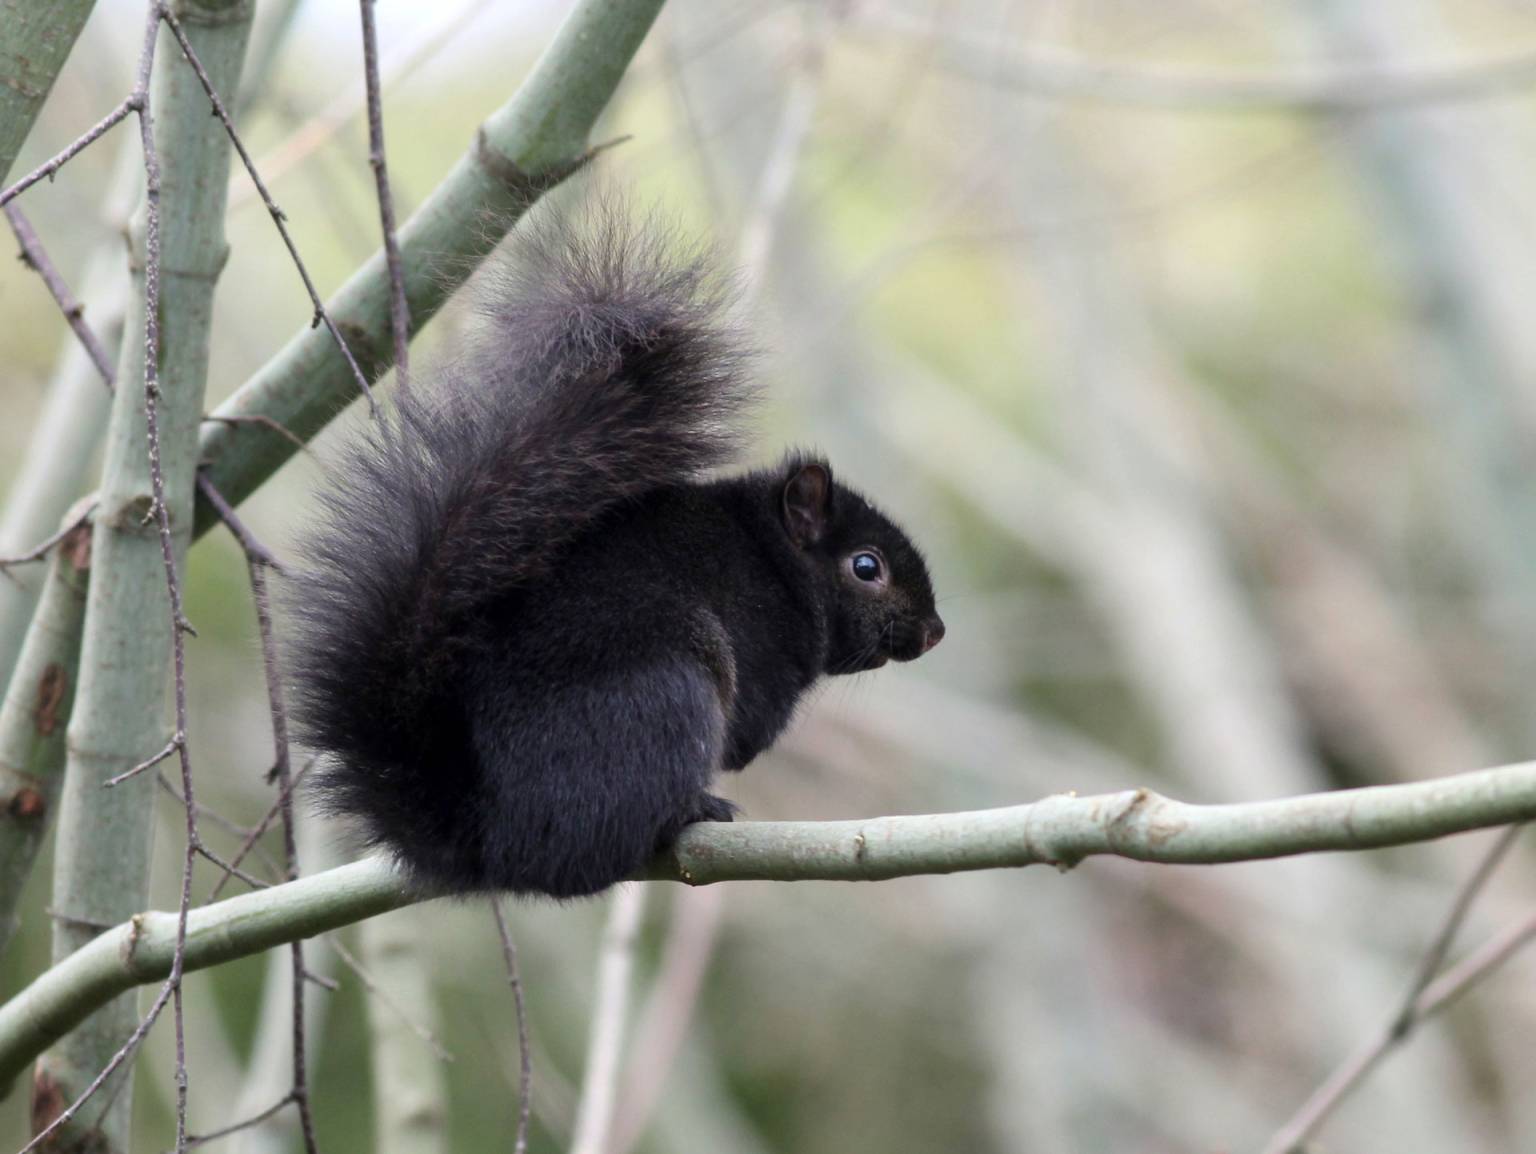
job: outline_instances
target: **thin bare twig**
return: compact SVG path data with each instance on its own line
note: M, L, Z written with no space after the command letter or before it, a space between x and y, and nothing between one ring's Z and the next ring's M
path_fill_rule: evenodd
M185 1150L187 1081L181 981L185 958L186 931L197 837L189 752L184 738L187 717L184 641L187 628L176 569L160 458L158 404L160 217L160 167L155 141L149 91L158 26L164 12L161 0L150 0L134 89L117 111L37 172L47 175L131 111L138 116L145 174L145 378L146 430L153 500L151 516L157 520L170 600L176 710L176 742L179 749L187 833L175 948L170 972L149 1011L125 1043L79 1096L33 1137L20 1154L35 1149L68 1122L134 1052L169 1002L173 1003L176 1042L177 1154ZM11 198L0 193L0 205Z
M234 836L243 837L249 833L249 828L241 825L226 817L204 803L198 803L199 816ZM178 806L187 804L178 789L162 771L157 776L157 783L164 792L175 801Z
M234 1124L200 1135L190 1136L186 1144L190 1148L205 1144L258 1125L274 1115L293 1101L291 1092L260 1112Z
M304 977L307 981L320 987L330 992L337 992L340 988L340 983L336 980L306 968Z
M156 766L177 752L185 742L185 734L177 731L161 750L127 770L107 780L104 784L104 788L111 788L121 784Z
M299 874L292 796L294 780L291 771L287 724L265 570L270 553L251 551L248 546L248 566L257 615L276 751L274 771L279 790L278 805L281 813L284 851L288 880L295 880ZM306 1154L319 1154L310 1101L307 1075L304 1006L306 968L301 940L291 943L293 1034L293 1087L291 1096L297 1107ZM243 545L254 542L242 525L238 531ZM240 524L237 519L231 519L231 528Z
M1514 825L1502 830L1477 867L1459 888L1443 922L1418 966L1403 1002L1386 1027L1338 1066L1266 1144L1263 1154L1294 1154L1393 1049L1405 1042L1419 1022L1445 1006L1475 981L1503 962L1536 928L1536 917L1490 944L1496 949L1483 948L1435 982L1436 977L1474 901L1525 826Z
M306 971L303 960L302 943L295 942L289 947L293 960L294 986L293 1048L294 1086L291 1096L297 1107L306 1154L318 1154L318 1146L308 1089L306 1051L306 1033L303 1018L303 990Z
M64 149L0 192L0 206L7 205L19 195L45 178L51 181L58 171L65 164L142 106L147 106L147 101L140 101L136 91Z
M325 308L287 227L285 214L272 198L224 105L174 14L162 6L161 11L165 22L177 41L208 97L214 113L224 127L237 154L240 158L274 222L306 289L314 311L310 327L324 324L345 358L354 377L372 409L375 405L370 387L350 348Z
M271 429L293 444L302 452L309 453L308 444L277 420L263 414L231 415L205 414L202 421L229 425L254 424Z
M525 1154L532 1097L532 1062L523 989L518 963L518 955L501 902L498 898L493 897L490 902L500 941L514 1002L519 1050L519 1109L514 1154Z
M1423 992L1416 1008L1416 1014L1421 1019L1450 1005L1481 979L1490 974L1536 937L1536 912L1509 927L1449 970Z
M249 832L233 858L234 864L238 865L250 854L256 851L258 841L281 815L285 801L289 798L315 763L313 757L298 773L293 775L290 785L272 804L267 813ZM215 901L231 875L225 874L214 887L208 900Z
M212 482L206 473L200 470L197 475L197 487L210 503L243 550L249 563L268 567L282 573L284 568L274 555L255 536ZM286 721L282 728L286 746Z
M338 133L366 107L366 96L357 94L356 85L348 85L322 109L307 119L286 139L262 155L258 165L274 183L313 154ZM442 16L434 27L414 39L401 55L392 57L382 64L380 79L381 90L388 90L433 58L453 38L463 33L470 22L493 4L495 0L472 0ZM232 209L240 207L250 196L244 185L231 190L230 204Z
M169 978L162 985L148 1011L130 1036L98 1074L73 1101L31 1139L17 1154L30 1154L51 1138L56 1131L74 1119L87 1101L95 1095L112 1075L133 1055L171 999L172 988Z
M251 889L264 889L269 888L275 883L263 880L233 865L216 852L200 842L197 853L216 866L247 884Z
M391 292L390 315L394 347L396 379L400 390L408 388L409 313L401 256L397 240L394 205L388 177L378 60L374 0L359 0L363 37L370 148L369 159L375 178L385 254Z
M115 386L115 371L105 347L84 319L84 307L74 295L42 245L36 233L18 205L6 204L3 209L20 248L20 258L27 267L38 273L83 348L102 377L109 391Z
M335 934L325 936L324 940L351 971L371 997L393 1013L442 1061L451 1062L455 1060L434 1032L411 1017L409 1013L394 1000L357 957L340 942Z
M146 176L145 341L145 406L147 442L153 503L170 601L176 734L186 821L186 844L178 915L176 949L168 984L172 993L176 1059L176 1147L178 1154L186 1149L188 1085L182 981L188 913L191 907L193 870L200 842L197 824L190 752L186 737L188 722L185 651L185 637L190 628L184 612L181 581L177 569L161 459L158 411L159 393L160 168L149 101L147 73L141 76L138 113ZM155 18L170 17L161 0L152 2L150 39L156 35Z
M245 554L260 638L274 745L274 765L270 777L278 786L279 794L272 811L281 816L286 880L293 881L299 876L292 796L296 780L291 771L291 753L266 570L280 567L272 554L253 534L205 474L198 473L198 485L237 540ZM293 1085L287 1099L296 1105L306 1154L319 1154L309 1094L304 1015L305 981L310 975L304 960L302 941L290 944L292 985L293 1061ZM249 834L234 863L217 862L226 870L214 895L232 875L250 881L237 864L271 823L272 813Z
M9 557L0 557L0 571L13 566L42 560L57 545L73 531L88 521L95 508L95 502L91 501L83 506L76 516L72 518L56 532L37 545L23 553Z
M1512 825L1501 831L1475 869L1460 888L1437 934L1422 959L1392 1026L1392 1034L1399 1040L1406 1038L1417 1022L1419 997L1428 989L1443 966L1451 948L1475 900L1525 828L1521 825Z
M199 819L222 829L231 835L244 839L250 835L252 828L240 825L205 803L197 802L195 806ZM158 783L162 789L180 805L186 805L185 801L176 785L162 772L156 776ZM276 863L264 849L258 845L250 852L260 859L263 866L274 874L281 872Z

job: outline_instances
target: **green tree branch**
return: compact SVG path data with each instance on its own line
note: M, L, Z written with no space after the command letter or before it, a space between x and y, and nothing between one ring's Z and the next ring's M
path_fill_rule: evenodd
M77 523L57 546L51 559L46 597L40 603L0 707L0 951L6 947L16 927L16 906L42 841L59 792L66 753L65 733L74 697L89 574L91 529L88 523Z
M1067 867L1091 856L1109 855L1156 863L1217 864L1333 850L1358 850L1419 842L1464 831L1536 819L1536 762L1427 781L1232 805L1191 806L1142 789L1087 797L1058 795L1025 805L982 811L830 822L754 822L692 825L674 848L653 863L646 876L700 885L730 880L865 880L1044 864ZM408 889L387 861L376 857L199 908L189 916L186 970L209 967L356 922L428 897ZM171 967L177 922L174 913L149 911L104 933L0 1006L0 1085L13 1079L33 1056L97 1008L125 991L163 978Z
M41 5L34 0L0 0L0 186L4 185L6 177L74 43L94 6L94 0L56 0Z
M158 233L150 233L149 196L129 228L133 287L108 428L102 488L93 524L92 563L75 707L70 718L55 858L53 959L58 962L147 901L153 837L154 773L146 773L109 791L104 784L155 754L169 736L165 705L173 642L165 557L153 518L157 506L146 420L146 388L156 388L159 460L176 564L180 568L190 537L198 428L206 382L214 286L227 258L224 223L230 147L222 125L208 115L207 97L168 31L159 27L148 98L159 165ZM140 1018L130 996L106 1006L49 1050L39 1063L32 1118L41 1130L103 1070ZM216 86L232 92L238 85L253 7L247 0L176 0L171 9L187 23L194 46ZM111 1106L70 1122L60 1133L60 1149L127 1150L131 1103L131 1062L113 1076ZM147 328L150 244L158 244L158 331Z
M572 11L516 95L482 125L469 151L399 232L411 333L419 330L539 196L581 166L590 153L587 137L660 9L663 0L582 0ZM200 453L218 490L234 505L245 499L296 451L296 445L270 422L307 441L356 396L356 386L344 358L324 330L309 328L299 334L213 414L223 422L205 426ZM385 256L381 249L325 305L368 378L375 378L391 364L390 285ZM214 510L201 502L195 531L200 534L217 521ZM267 424L240 419L261 417Z

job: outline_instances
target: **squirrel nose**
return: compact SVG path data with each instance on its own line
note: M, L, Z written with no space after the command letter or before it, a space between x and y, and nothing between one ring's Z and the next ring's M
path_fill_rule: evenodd
M927 652L936 646L945 636L945 625L939 617L935 616L926 623L923 628L923 653Z

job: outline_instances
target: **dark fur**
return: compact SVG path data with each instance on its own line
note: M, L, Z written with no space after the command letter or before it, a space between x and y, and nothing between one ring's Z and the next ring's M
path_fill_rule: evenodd
M850 672L916 656L942 636L923 559L902 532L813 458L791 457L781 468L707 482L699 474L731 458L748 398L740 355L721 318L724 298L705 261L670 258L654 225L640 241L611 215L581 228L557 217L519 238L495 285L489 334L428 395L412 393L347 450L292 591L296 717L304 740L334 757L317 784L323 807L358 819L366 839L391 851L419 885L442 891L508 890L570 896L594 893L636 872L688 822L730 819L731 806L707 792L716 768L740 769L778 737L803 692L823 673ZM878 590L852 576L850 553L871 545L885 556L890 580Z

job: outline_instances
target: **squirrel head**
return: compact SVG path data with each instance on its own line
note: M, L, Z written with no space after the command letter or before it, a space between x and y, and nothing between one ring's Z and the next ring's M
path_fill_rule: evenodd
M829 463L817 457L793 456L784 465L780 480L779 511L789 542L809 561L816 572L828 618L829 648L824 671L832 675L877 669L889 660L913 661L942 640L946 627L936 611L930 578L922 555L905 533L860 494L834 481Z

